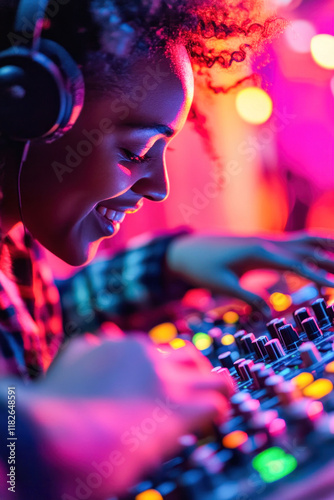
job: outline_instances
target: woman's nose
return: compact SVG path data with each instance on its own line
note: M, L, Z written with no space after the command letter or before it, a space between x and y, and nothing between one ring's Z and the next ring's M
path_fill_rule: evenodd
M134 184L131 189L136 193L152 201L160 202L164 200L168 197L169 191L169 181L167 172L164 160L158 163L154 163L150 164L149 171L143 174Z

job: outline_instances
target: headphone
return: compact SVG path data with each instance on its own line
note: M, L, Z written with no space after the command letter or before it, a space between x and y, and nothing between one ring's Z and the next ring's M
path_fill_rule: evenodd
M79 116L83 107L85 90L83 76L75 61L63 47L52 41L41 37L48 0L20 0L15 21L14 32L8 35L9 40L15 38L15 45L4 51L0 52L0 135L15 141L28 142L37 139L42 139L46 142L52 142L61 137L72 128Z

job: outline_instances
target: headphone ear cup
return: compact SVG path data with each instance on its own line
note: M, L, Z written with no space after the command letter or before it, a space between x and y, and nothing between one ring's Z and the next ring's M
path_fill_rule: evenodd
M63 136L74 124L80 114L84 101L84 82L82 74L76 63L63 47L52 41L43 39L40 42L40 48L37 53L19 46L0 53L0 130L4 136L15 140L24 141L41 138L46 142L51 142Z
M59 120L59 126L56 131L43 140L48 143L61 137L73 127L79 116L84 105L85 91L84 79L82 73L77 64L67 51L60 45L53 41L41 38L40 43L39 51L46 55L50 60L54 62L59 69L62 75L65 89L64 96L66 103L62 115Z

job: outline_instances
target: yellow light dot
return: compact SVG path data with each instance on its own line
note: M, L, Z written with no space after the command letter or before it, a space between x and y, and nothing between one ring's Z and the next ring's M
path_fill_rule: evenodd
M328 363L325 368L325 370L328 374L329 373L333 374L334 372L334 361L333 361L329 363Z
M208 349L212 344L213 340L210 336L204 333L198 333L194 335L192 340L197 349L201 351Z
M161 494L156 490L152 489L148 490L147 490L139 494L135 497L135 500L163 500L163 498Z
M233 335L229 334L225 335L224 335L221 340L221 343L226 346L233 344L235 341L235 339Z
M300 388L298 389L303 389L313 382L314 380L314 378L312 374L308 372L304 372L300 374L292 379L292 381L296 387Z
M236 109L241 118L245 121L252 124L263 124L270 118L273 108L273 104L269 95L262 89L255 87L249 87L241 90L236 97Z
M230 433L224 437L222 441L223 445L225 448L234 449L240 446L246 442L248 438L248 436L246 432L238 430L237 430Z
M172 340L176 338L178 332L174 324L170 323L165 323L158 325L150 330L149 332L149 336L154 343L159 344L163 344L171 342Z
M292 298L288 295L283 294L283 293L276 292L271 295L269 300L273 307L276 311L284 311L289 308L292 303Z
M314 36L311 41L311 53L313 58L318 65L326 69L334 69L334 36L327 34L320 34Z
M318 379L310 385L306 387L303 391L304 396L316 399L319 399L325 396L330 393L333 389L333 385L331 381L327 379Z
M170 346L174 349L176 350L181 348L185 346L186 344L186 343L183 339L179 338L175 338L170 342Z
M239 320L239 316L236 312L232 311L229 311L225 313L222 318L225 323L230 324L234 324Z

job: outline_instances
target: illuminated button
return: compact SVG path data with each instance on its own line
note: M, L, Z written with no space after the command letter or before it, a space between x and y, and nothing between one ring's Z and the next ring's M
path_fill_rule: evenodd
M300 389L303 389L309 385L314 381L314 378L312 374L307 372L304 372L300 374L292 379L292 381L295 385L297 387Z
M224 346L228 346L234 343L235 343L235 339L233 335L229 334L222 336L221 342Z
M227 435L223 438L222 443L225 448L234 449L239 447L245 443L248 439L248 436L246 432L238 430L236 430Z
M164 323L159 325L158 325L150 330L149 332L149 336L154 343L159 344L163 344L171 342L172 340L176 338L178 333L176 328L174 324L170 323Z
M314 60L318 65L326 69L334 69L334 37L329 34L318 34L313 37L311 41L311 53Z
M161 494L156 490L152 489L148 490L147 490L139 494L135 497L135 500L163 500L163 498Z
M176 350L181 348L185 346L186 346L186 341L180 338L175 338L170 342L170 346L174 349Z
M232 311L227 311L222 317L223 321L228 324L233 324L237 323L239 319L239 316L236 312Z
M303 391L304 396L316 399L319 399L329 394L333 389L333 384L330 380L326 379L319 379L315 381L311 384L312 385L307 386Z
M312 420L314 420L318 418L323 412L323 406L321 402L319 401L312 401L309 405L309 406L307 410L308 417Z
M328 363L325 368L325 370L327 373L334 374L334 361L333 361L329 363Z
M211 294L208 290L204 289L191 289L185 294L182 300L182 305L192 308L204 310L210 308L211 298Z
M273 105L271 98L264 90L256 87L248 87L238 92L236 99L236 109L241 118L245 121L252 124L261 124L266 122L270 117L272 113Z
M253 459L252 464L253 468L258 471L264 482L269 483L276 481L286 476L294 471L298 465L296 459L292 455L288 454L282 449L278 447L273 447L262 452Z
M198 350L203 351L207 349L212 346L213 341L211 337L208 334L204 333L196 333L193 337L192 341Z
M279 312L284 311L290 307L292 303L292 301L291 296L276 292L271 295L269 300L272 305L274 310L279 311Z

